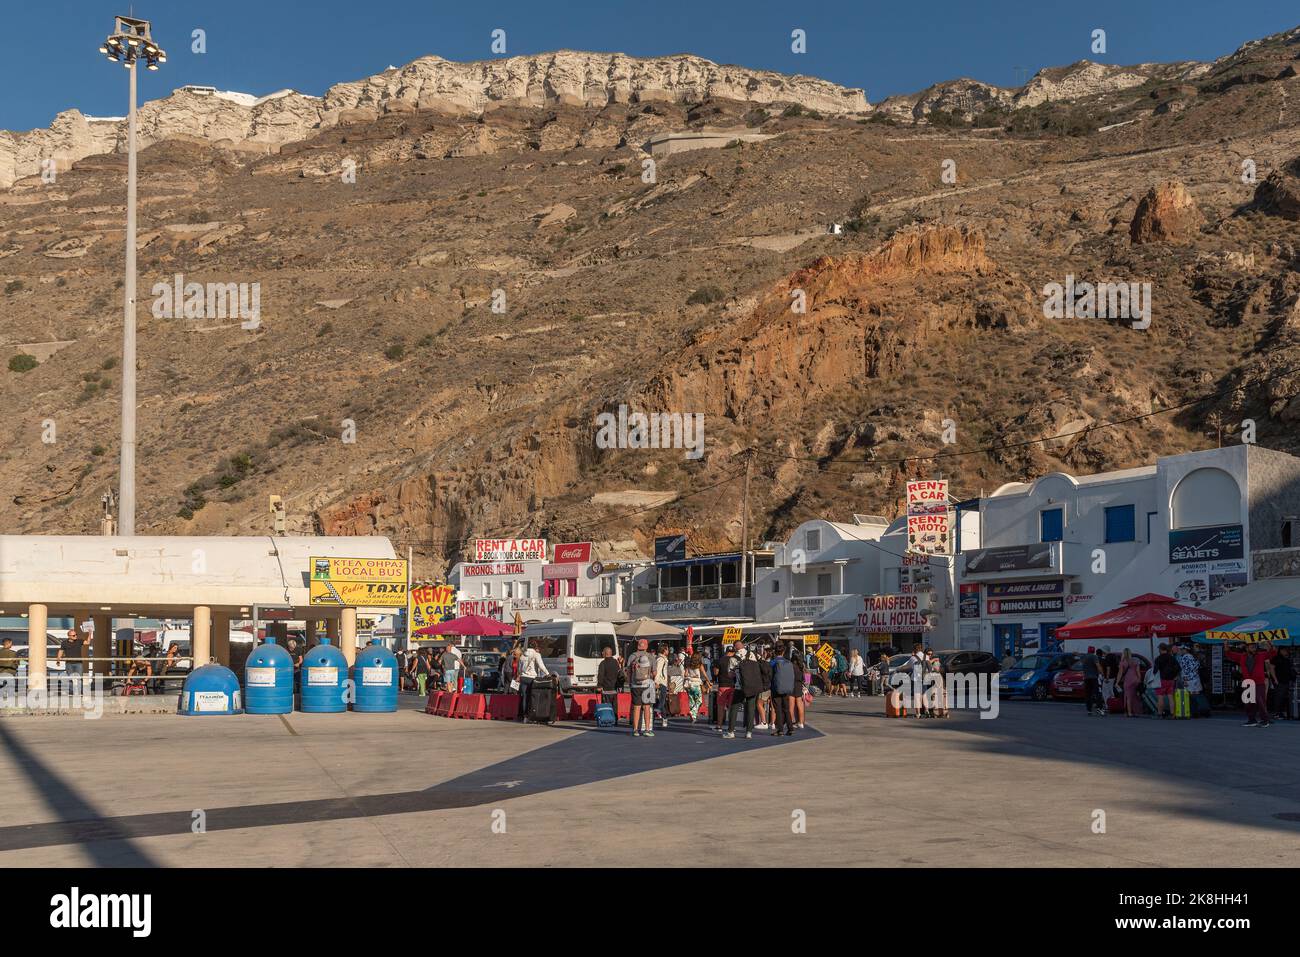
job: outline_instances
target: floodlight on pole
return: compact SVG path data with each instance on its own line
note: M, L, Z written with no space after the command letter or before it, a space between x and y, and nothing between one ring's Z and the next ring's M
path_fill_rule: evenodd
M165 53L152 41L149 21L117 15L114 30L98 50L113 62L121 62L129 71L128 155L127 215L125 245L125 271L120 464L118 500L118 534L128 536L135 535L136 371L136 242L137 176L136 140L137 65L141 62L151 71L158 70L158 64L166 60Z

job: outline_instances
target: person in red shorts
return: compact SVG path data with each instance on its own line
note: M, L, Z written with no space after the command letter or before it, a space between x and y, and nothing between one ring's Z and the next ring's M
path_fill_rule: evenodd
M1242 699L1246 709L1247 719L1245 726L1267 727L1270 723L1268 705L1268 689L1274 677L1271 660L1276 653L1270 642L1264 641L1257 644L1248 644L1240 651L1225 650L1225 658L1239 666L1242 677Z
M1159 676L1159 683L1156 695L1158 716L1163 719L1171 718L1176 679L1181 673L1181 667L1177 660L1171 653L1168 643L1160 643L1159 652L1152 666Z

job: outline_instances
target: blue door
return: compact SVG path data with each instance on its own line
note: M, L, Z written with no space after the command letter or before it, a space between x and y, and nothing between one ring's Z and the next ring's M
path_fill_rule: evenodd
M1041 623L1040 628L1042 637L1041 642L1041 650L1046 653L1059 653L1061 650L1060 641L1056 636L1056 630L1065 626L1066 622L1060 622L1056 623Z

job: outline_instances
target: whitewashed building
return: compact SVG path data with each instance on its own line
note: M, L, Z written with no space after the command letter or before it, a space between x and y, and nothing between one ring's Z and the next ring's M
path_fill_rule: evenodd
M1243 443L1229 447L1160 458L1154 465L1081 477L1055 472L1026 483L1009 483L978 502L980 547L957 554L958 644L1004 654L1054 648L1056 627L1107 611L1140 594L1154 592L1194 606L1216 600L1251 581L1251 553L1291 545L1290 535L1300 511L1300 458Z

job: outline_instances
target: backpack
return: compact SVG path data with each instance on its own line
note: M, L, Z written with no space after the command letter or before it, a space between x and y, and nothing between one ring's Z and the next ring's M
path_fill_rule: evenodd
M638 651L632 657L629 671L634 685L645 685L653 682L655 666L648 653Z

